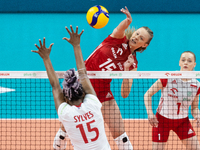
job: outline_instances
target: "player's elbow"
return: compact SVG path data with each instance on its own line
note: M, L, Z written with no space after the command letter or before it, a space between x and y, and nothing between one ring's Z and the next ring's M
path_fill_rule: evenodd
M121 92L121 96L124 98L127 98L129 95L129 93L127 92Z
M144 95L144 102L146 99L147 101L149 97L151 97L148 93L147 91Z
M153 95L152 95L147 91L144 95L144 102L145 104L149 104Z
M147 92L144 94L144 97L148 97L149 96Z
M192 106L191 109L191 113L195 112L195 113L199 111L199 110L198 106Z

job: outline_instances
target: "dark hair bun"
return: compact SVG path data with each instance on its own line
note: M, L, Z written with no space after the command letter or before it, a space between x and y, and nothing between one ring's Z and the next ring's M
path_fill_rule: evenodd
M66 95L66 97L70 99L68 100L74 99L78 99L82 96L83 92L82 86L78 81L77 76L75 74L75 69L71 69L67 71L64 74L63 89L63 93L65 97Z

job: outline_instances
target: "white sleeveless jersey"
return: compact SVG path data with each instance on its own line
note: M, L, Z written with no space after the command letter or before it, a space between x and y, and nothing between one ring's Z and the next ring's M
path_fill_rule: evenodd
M58 113L59 119L62 123L63 124L68 135L74 147L74 150L111 150L105 133L104 122L103 117L101 111L102 104L101 104L96 96L89 94L87 94L84 99L83 103L80 104L80 106L71 106L65 102L60 105L58 109Z
M163 89L161 92L161 97L158 108L157 107L157 112L163 116L170 119L179 119L188 117L188 113L189 107L192 103L195 97L200 93L200 90L199 85L200 87L199 81L195 80L197 79L192 79L188 81L183 81L180 79L160 79L164 88Z

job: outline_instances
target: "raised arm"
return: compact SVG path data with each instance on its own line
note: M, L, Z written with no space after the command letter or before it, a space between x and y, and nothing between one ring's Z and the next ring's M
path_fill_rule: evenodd
M125 14L126 14L126 16L127 18L120 23L113 31L111 35L111 37L117 38L120 39L124 37L125 35L125 30L128 28L132 21L132 18L130 13L127 7L124 8L126 9L122 8L120 11Z
M77 67L79 76L79 80L82 85L84 90L87 94L91 94L96 95L96 94L87 75L85 64L83 59L82 52L80 46L80 38L83 32L83 29L82 31L79 35L78 32L78 27L76 27L76 32L74 32L74 31L71 25L70 24L71 31L71 33L67 27L65 27L70 36L70 38L68 38L64 37L63 39L67 41L73 46L76 62Z
M197 122L197 126L200 127L200 114L198 106L199 102L199 95L197 95L192 103L191 108L191 113L194 118Z
M53 44L50 45L49 48L46 48L45 43L45 38L43 38L43 46L41 40L39 40L40 46L39 48L39 46L35 44L35 45L38 49L38 51L31 50L33 51L31 52L38 53L43 60L47 73L51 86L52 86L54 99L56 110L58 110L59 105L64 102L64 98L61 87L60 86L59 81L57 77L53 67L49 56L51 51L52 46Z
M149 89L145 94L144 97L144 101L146 109L148 116L149 123L153 126L156 126L154 127L158 126L158 122L157 119L153 113L152 106L152 96L159 91L163 87L161 82L159 78Z

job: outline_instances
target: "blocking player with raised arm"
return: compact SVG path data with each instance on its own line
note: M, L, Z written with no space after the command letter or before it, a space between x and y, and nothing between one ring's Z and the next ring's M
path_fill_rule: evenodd
M49 48L46 48L45 43L45 37L43 40L43 46L41 41L39 39L40 47L36 45L39 51L32 51L39 54L43 60L52 89L55 105L59 118L63 125L74 147L74 150L111 150L105 133L104 122L101 110L102 105L99 101L87 75L84 61L83 60L82 54L80 46L80 36L82 35L83 31L78 35L78 27L76 27L76 31L75 33L70 25L71 33L67 27L66 29L71 37L65 39L73 46L79 77L79 82L74 69L71 69L64 73L63 89L62 90L58 79L54 70L49 56L51 51L52 43ZM60 145L54 145L54 149L65 149L65 145L62 145L64 147L59 147Z
M153 32L147 27L141 27L135 31L128 28L132 21L131 15L127 7L121 9L121 12L126 15L126 19L121 22L113 31L94 51L85 61L85 64L88 71L137 71L137 65L136 52L140 52L144 51L149 44L153 37ZM118 106L111 91L110 87L111 79L92 79L90 80L99 99L102 104L102 111L105 123L106 123L115 141L118 146L119 150L132 150L133 148L128 136L125 131L124 123ZM122 83L121 90L121 94L124 98L128 96L130 92L133 80L131 79L124 79ZM59 137L60 132L56 133Z
M200 127L200 115L198 106L199 102L200 87L200 83L195 79L174 79L168 78L170 79L158 79L150 88L145 94L144 97L145 104L148 116L149 123L152 125L152 132L153 150L163 150L165 146L168 139L170 130L173 130L177 134L179 138L188 150L190 149L195 150L200 150L200 146L197 137L193 128L189 120L188 115L189 106L191 105L191 113L194 118L197 122L198 127ZM194 53L190 51L186 51L181 54L179 63L180 71L192 71L196 65L196 57ZM158 92L161 89L161 96L159 104L156 115L153 114L152 107L152 96Z

